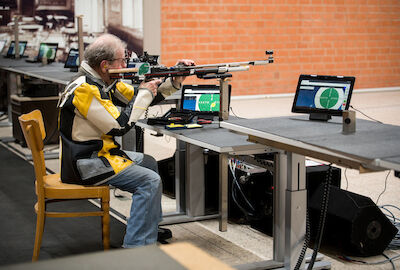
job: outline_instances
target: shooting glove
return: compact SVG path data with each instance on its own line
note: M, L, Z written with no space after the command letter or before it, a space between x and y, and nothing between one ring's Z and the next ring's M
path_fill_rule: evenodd
M180 89L180 85L175 85L171 78L167 78L164 83L162 83L159 87L157 91L162 94L164 98L165 98L171 95L176 92L176 91Z
M128 123L130 125L137 122L137 121L146 110L152 101L154 97L152 93L149 89L145 88L139 88L139 90L133 105L133 107Z

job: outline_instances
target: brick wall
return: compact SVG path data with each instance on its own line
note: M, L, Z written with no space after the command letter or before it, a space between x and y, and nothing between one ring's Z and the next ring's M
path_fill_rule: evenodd
M195 60L197 64L203 64L264 59L266 50L274 50L275 63L265 66L253 67L250 71L233 73L233 95L250 95L294 92L299 74L344 75L357 76L355 88L371 88L400 86L400 0L162 0L161 21L162 62L167 65L173 65L178 58L190 58ZM191 77L187 82L201 82Z

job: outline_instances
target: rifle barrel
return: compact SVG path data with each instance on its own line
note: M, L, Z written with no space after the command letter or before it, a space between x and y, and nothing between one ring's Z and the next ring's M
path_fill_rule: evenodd
M216 66L225 67L223 66L230 67L235 67L247 65L265 65L269 63L269 60L256 60L256 61L238 62L227 63L209 64L192 66L183 67L186 68L191 69L209 67L218 67Z

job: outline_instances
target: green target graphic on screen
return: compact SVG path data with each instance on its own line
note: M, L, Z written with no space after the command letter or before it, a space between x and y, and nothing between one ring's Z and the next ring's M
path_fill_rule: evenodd
M202 94L199 99L198 104L199 111L219 111L220 107L220 95L212 94Z
M41 57L46 57L48 59L54 59L55 57L55 55L56 51L52 48L48 46L44 46L41 48L39 48L43 51L40 54L43 56Z
M316 108L325 109L337 109L342 105L344 98L343 90L339 88L329 87L321 87L317 92L314 100Z

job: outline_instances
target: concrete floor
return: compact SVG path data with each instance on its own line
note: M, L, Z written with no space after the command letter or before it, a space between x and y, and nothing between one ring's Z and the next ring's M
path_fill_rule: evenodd
M168 242L175 242L188 241L228 264L233 266L241 264L272 259L272 238L253 229L249 226L230 223L227 232L218 232L218 220L203 221L165 226L172 230L173 238ZM390 204L400 207L400 199L398 195L400 188L400 179L395 177L392 172L387 171L362 174L355 170L342 168L342 188L369 197L375 202L379 199L378 205ZM361 113L387 124L400 125L400 91L389 91L385 92L354 92L351 104L357 111L357 118L369 119ZM276 97L252 99L237 99L233 98L231 104L233 113L237 116L245 118L254 118L290 115L293 97ZM152 155L158 160L173 156L175 149L175 139L168 137L155 137L146 132L145 137L145 152ZM326 251L324 260L332 262L332 269L394 269L390 263L375 265L355 264L338 259L338 254ZM124 198L115 198L112 193L111 207L124 215L128 215L130 204L130 195L117 190L117 194L122 194ZM163 196L163 206L164 212L175 211L175 201ZM169 105L156 106L150 110L149 116L162 114L169 109ZM6 137L11 137L12 131L11 127L0 127L0 136L4 143ZM370 263L384 260L383 255L365 258L356 258ZM47 160L47 166L54 171L58 171L58 159ZM387 256L392 257L400 254L400 250L385 251ZM7 143L22 152L28 151L13 143ZM400 260L396 260L394 265L400 269ZM400 213L393 211L394 215L399 218Z

